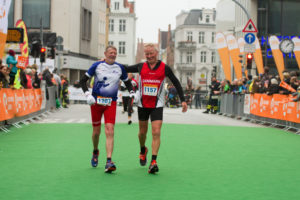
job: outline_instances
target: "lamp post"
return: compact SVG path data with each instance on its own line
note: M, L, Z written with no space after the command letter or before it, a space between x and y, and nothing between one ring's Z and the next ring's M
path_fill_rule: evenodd
M246 13L248 20L250 19L250 16L248 12L243 5L236 0L231 0L243 9L242 10Z

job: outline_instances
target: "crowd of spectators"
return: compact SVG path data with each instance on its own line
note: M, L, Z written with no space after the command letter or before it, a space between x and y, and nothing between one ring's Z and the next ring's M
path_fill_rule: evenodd
M58 75L55 68L52 73L47 67L41 72L38 72L38 66L35 64L28 66L24 69L16 68L17 62L15 58L15 53L13 50L9 50L9 54L6 60L6 64L4 64L0 58L0 89L4 88L19 89L24 89L41 88L41 81L45 79L46 87L57 86L58 89L56 95L56 99L60 99L63 105L63 107L67 108L67 104L69 104L68 95L68 88L69 82L66 76L63 74ZM46 99L48 94L46 90Z
M254 76L248 75L248 78L236 79L231 83L227 80L221 81L220 89L221 93L242 94L250 93L251 94L258 93L262 93L270 95L275 94L284 94L286 95L294 93L292 91L280 86L281 80L277 74L276 76L269 74L269 68L265 66L264 70L264 74L258 76ZM296 91L299 89L300 83L300 71L283 71L283 81Z

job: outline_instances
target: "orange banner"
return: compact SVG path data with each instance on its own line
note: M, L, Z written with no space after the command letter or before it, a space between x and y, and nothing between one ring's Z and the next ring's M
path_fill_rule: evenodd
M229 53L225 37L222 33L217 33L216 36L216 42L218 51L221 61L225 76L225 78L231 82L232 81L231 74L231 67L230 62Z
M232 35L227 35L226 38L227 43L231 59L233 63L234 68L237 80L242 78L242 66L239 60L240 51L238 47L238 44L234 36Z
M0 91L0 121L2 121L10 119L16 117L24 116L29 114L40 110L41 108L42 103L43 99L41 93L41 89L23 89L15 90L3 88Z
M298 64L299 70L300 68L300 39L296 37L291 40L294 42L294 53Z
M27 29L24 21L20 19L16 23L16 27L24 29L24 35L23 39L24 42L19 44L21 50L21 54L23 58L22 59L23 62L25 62L25 67L23 68L26 68L29 64L29 57L28 42Z
M282 52L279 49L279 39L275 36L271 36L269 39L270 46L272 50L272 52L276 65L278 72L279 75L281 80L283 80L283 72L285 67L284 65L284 61Z
M260 94L252 94L251 97L250 113L259 116L269 118L298 123L300 123L300 102L294 102L290 101L293 97L290 95L284 95L276 94L272 95Z
M255 47L256 49L254 53L254 59L257 67L258 73L259 74L263 74L264 72L264 70L263 61L261 48L259 42L259 40L256 36L255 39L256 37L255 42Z

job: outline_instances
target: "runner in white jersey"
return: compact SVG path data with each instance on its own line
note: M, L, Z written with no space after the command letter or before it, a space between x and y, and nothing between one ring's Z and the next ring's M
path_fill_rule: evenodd
M117 49L112 46L107 46L105 53L105 60L103 61L95 62L81 79L81 86L87 98L87 103L91 106L91 110L93 130L92 139L94 148L91 163L93 167L97 167L98 163L99 149L98 150L99 139L101 127L101 121L102 115L104 115L105 125L106 145L107 161L105 167L105 172L110 173L116 170L116 166L111 159L113 150L114 140L114 128L116 113L116 102L117 98L119 81L122 80L125 84L128 90L133 97L134 93L132 89L131 80L129 80L123 66L115 61L117 53ZM94 77L94 83L92 91L92 94L88 91L87 82L91 77Z

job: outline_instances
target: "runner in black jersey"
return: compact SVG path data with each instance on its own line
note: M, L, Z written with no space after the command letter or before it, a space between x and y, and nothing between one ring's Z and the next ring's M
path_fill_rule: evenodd
M145 167L148 158L146 158L148 150L145 146L146 136L148 128L148 123L149 117L151 118L152 134L152 160L148 172L150 173L154 173L158 172L158 168L156 160L160 145L160 141L161 129L163 117L163 108L164 104L165 92L164 88L165 78L168 77L174 85L179 95L181 102L182 108L182 112L187 112L187 105L185 101L182 88L180 83L172 71L171 68L161 61L157 59L158 51L153 44L147 44L144 51L147 61L147 62L125 67L125 69L128 73L130 72L135 73L139 73L138 95L138 107L139 129L139 139L141 151L139 156L141 165Z

